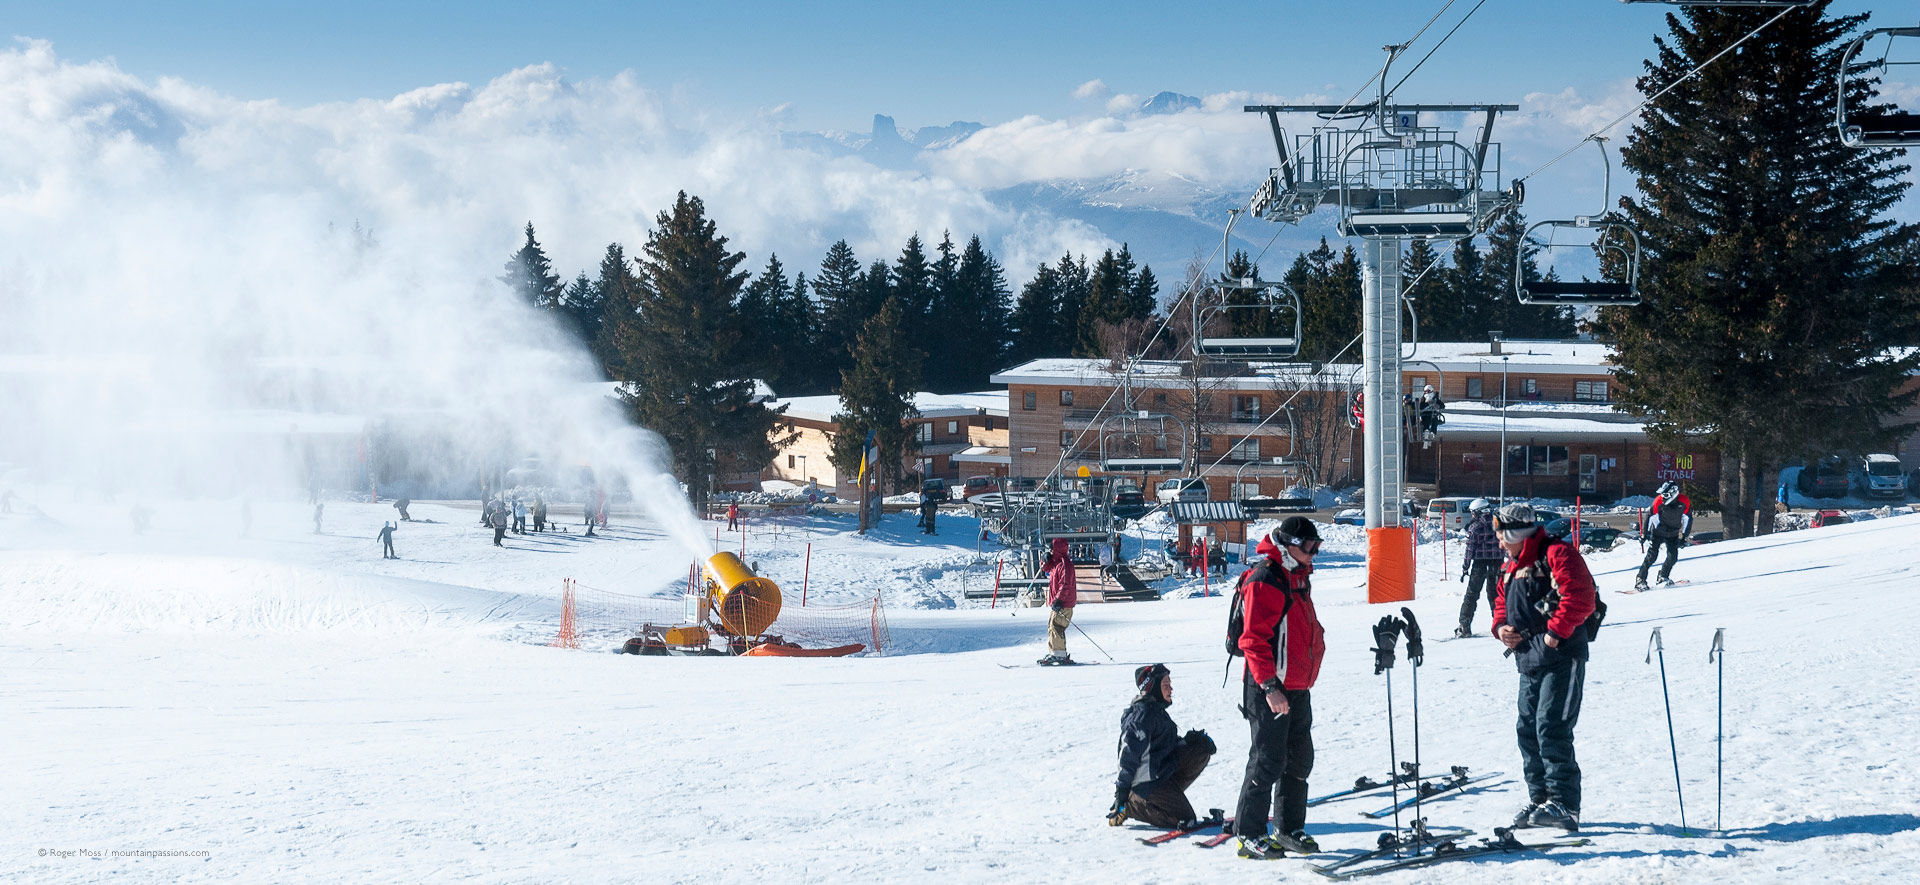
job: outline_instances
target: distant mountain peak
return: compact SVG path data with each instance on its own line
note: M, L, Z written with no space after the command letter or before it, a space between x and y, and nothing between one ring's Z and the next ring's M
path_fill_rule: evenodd
M1199 109L1202 105L1201 99L1169 91L1161 91L1143 104L1140 109L1140 114L1151 115L1173 114L1188 110Z

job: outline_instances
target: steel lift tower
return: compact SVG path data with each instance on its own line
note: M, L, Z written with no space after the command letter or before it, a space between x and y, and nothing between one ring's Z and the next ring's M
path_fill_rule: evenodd
M1337 210L1339 234L1364 239L1363 328L1365 509L1368 535L1369 602L1409 601L1414 595L1413 532L1402 520L1404 432L1402 408L1402 247L1413 238L1454 239L1480 234L1502 212L1521 201L1521 189L1500 187L1499 145L1490 139L1495 116L1518 105L1462 104L1394 104L1382 74L1379 98L1366 105L1249 105L1244 110L1268 117L1280 160L1249 205L1250 214L1277 222L1296 223L1324 204ZM1463 143L1460 130L1426 124L1425 115L1481 121L1477 134ZM1281 114L1313 114L1322 120L1308 133L1290 138L1282 126Z

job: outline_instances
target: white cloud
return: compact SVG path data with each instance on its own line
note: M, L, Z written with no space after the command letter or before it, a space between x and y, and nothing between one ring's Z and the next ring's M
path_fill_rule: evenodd
M1110 94L1110 90L1103 80L1097 78L1083 83L1074 90L1073 96L1078 99L1096 99L1104 97Z
M1138 95L1126 93L1111 96L1105 104L1106 111L1110 114L1126 114L1138 111L1143 102L1142 98Z

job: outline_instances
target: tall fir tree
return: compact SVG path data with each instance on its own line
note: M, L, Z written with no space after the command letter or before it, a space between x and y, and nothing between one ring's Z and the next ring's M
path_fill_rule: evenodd
M499 279L526 303L542 310L554 310L561 305L564 287L560 279L553 271L548 257L537 240L533 224L529 221L525 227L525 240L523 246L512 255L505 266L503 275Z
M957 263L955 290L961 298L954 311L956 322L950 327L943 327L937 338L950 338L955 344L953 361L943 387L931 388L943 392L967 392L985 389L993 372L1004 367L1010 340L1008 329L1011 294L1002 268L992 254L987 252L977 235L970 238Z
M730 251L700 199L680 192L672 210L659 213L644 250L640 312L646 322L633 324L620 349L633 373L623 393L637 423L663 436L671 449L675 474L693 493L697 504L707 499L711 479L723 471L758 474L776 452L776 413L755 399L753 381L741 371L742 319L735 304L748 275L738 270L745 254Z
M813 383L831 386L838 383L840 372L850 366L850 354L859 332L871 314L865 303L861 264L848 243L842 238L831 245L812 284L816 304L818 363Z
M563 292L559 306L559 310L577 340L590 346L598 338L604 309L603 298L595 282L582 270Z
M913 405L923 353L913 348L902 330L904 310L897 299L889 298L867 321L851 349L852 365L843 375L838 391L842 409L834 418L839 430L831 436L831 461L842 475L857 475L867 434L872 431L879 453L878 462L869 469L878 469L885 485L899 491L904 474L903 460L912 456L917 443L905 420L918 414Z
M1919 231L1888 216L1910 185L1895 151L1846 149L1833 122L1834 76L1842 47L1867 16L1830 17L1824 0L1793 11L1697 76L1679 83L1684 74L1758 26L1771 11L1695 8L1671 15L1637 86L1646 95L1679 84L1644 108L1621 156L1641 195L1621 198L1620 208L1642 238L1641 306L1604 309L1601 324L1615 344L1620 397L1630 412L1647 418L1650 437L1675 449L1717 448L1722 456L1718 495L1730 538L1771 530L1776 472L1787 459L1882 446L1901 428L1896 417L1914 398L1894 392L1920 362L1920 353L1890 353L1888 344L1914 341L1920 316L1911 258ZM1857 80L1849 103L1871 103L1873 84Z
M1022 288L1010 318L1012 341L1009 362L1016 364L1039 358L1065 356L1054 347L1059 338L1058 326L1063 312L1060 303L1063 294L1060 275L1052 265L1041 264L1036 267L1034 275Z
M1445 268L1438 253L1427 239L1414 239L1403 257L1403 278L1406 282L1406 294L1413 306L1417 322L1412 331L1423 341L1471 340L1464 318L1466 305L1450 296L1444 281Z
M935 291L935 270L918 235L914 233L909 239L892 267L889 295L899 300L902 313L902 331L923 353L927 351L925 343L931 332L930 317Z
M1092 272L1084 255L1077 259L1068 251L1055 265L1060 287L1058 322L1055 326L1056 337L1050 348L1051 353L1061 356L1074 355L1077 351L1080 340L1081 318L1086 309L1092 284Z
M745 365L782 395L799 395L811 384L810 368L816 357L813 351L813 312L804 289L789 282L777 255L772 255L760 275L745 287L738 306L744 321L743 346Z
M600 295L602 313L592 347L610 380L629 381L629 370L619 344L623 338L636 341L634 326L642 320L638 311L642 300L640 291L642 284L622 246L617 242L609 244L603 256L595 284Z

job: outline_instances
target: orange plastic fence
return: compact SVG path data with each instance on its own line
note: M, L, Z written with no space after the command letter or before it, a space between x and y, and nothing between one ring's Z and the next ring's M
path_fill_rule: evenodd
M1368 529L1368 603L1404 602L1413 600L1415 593L1415 569L1413 531L1410 527L1381 527Z

